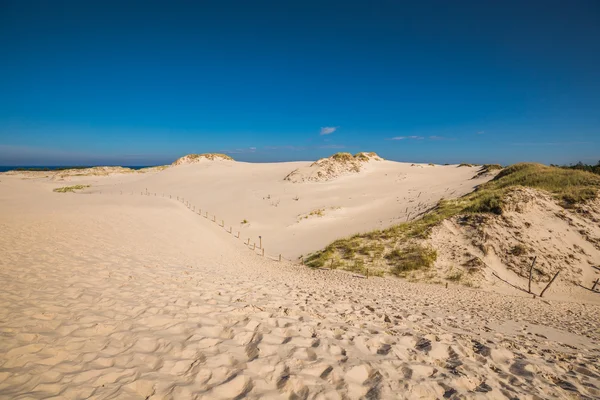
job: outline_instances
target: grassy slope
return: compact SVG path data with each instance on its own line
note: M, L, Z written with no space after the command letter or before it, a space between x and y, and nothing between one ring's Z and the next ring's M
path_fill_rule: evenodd
M470 214L487 213L501 214L504 206L504 196L511 189L518 186L526 186L551 192L564 207L572 207L579 203L595 198L600 188L600 176L584 171L571 170L531 163L521 163L505 168L492 180L482 185L475 191L458 199L448 200L441 200L434 210L417 220L393 226L384 230L378 230L337 240L322 250L309 255L305 261L307 265L314 267L338 267L364 273L367 267L380 272L389 271L397 275L402 275L409 270L430 268L436 257L435 250L425 247L418 243L420 239L426 239L432 228L446 219L461 214ZM498 168L494 165L490 170Z

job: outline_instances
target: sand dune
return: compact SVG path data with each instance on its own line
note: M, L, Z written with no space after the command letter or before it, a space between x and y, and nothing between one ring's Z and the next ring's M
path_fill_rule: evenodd
M315 182L323 182L332 180L345 175L356 174L368 169L371 162L384 161L375 153L362 152L355 155L354 156L348 153L337 153L329 157L321 159L307 166L296 169L287 175L284 179L291 182L298 183L310 181Z
M600 396L600 326L598 305L510 296L458 287L409 283L397 279L365 278L341 271L317 270L261 257L259 248L252 252L243 242L248 233L263 231L269 245L303 237L315 246L327 239L321 229L370 229L355 221L365 214L385 216L415 203L469 190L473 173L468 168L417 166L382 161L375 171L330 182L298 185L283 181L281 172L309 163L262 165L218 162L179 166L148 174L99 177L72 177L73 182L93 185L81 193L53 193L58 183L44 179L23 179L19 176L0 176L0 282L0 398L198 399L207 398L537 398L596 398ZM198 204L207 204L234 219L249 218L249 225L240 239L172 198L162 197L162 190L176 192ZM342 209L331 209L298 222L298 218L315 209L338 205ZM314 224L300 236L302 224ZM142 195L146 188L158 196Z
M256 243L261 235L267 253L293 259L319 249L336 239L351 234L389 226L416 217L435 205L440 199L458 197L473 190L476 185L486 181L489 177L472 180L478 168L457 168L453 166L414 165L389 161L372 161L360 174L341 176L333 181L292 183L282 179L292 171L310 166L311 162L296 162L257 164L219 160L172 167L158 173L114 176L107 179L71 178L70 182L91 184L90 192L136 193L169 194L183 198L221 221L244 238ZM306 219L301 217L320 210L319 214Z

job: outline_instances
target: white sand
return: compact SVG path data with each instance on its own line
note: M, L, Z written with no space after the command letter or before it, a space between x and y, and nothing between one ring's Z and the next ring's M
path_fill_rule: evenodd
M235 232L240 231L242 237L258 244L260 235L267 253L277 257L279 253L290 259L318 250L340 237L390 226L411 219L431 208L442 198L458 197L473 190L475 186L490 178L471 180L478 168L458 168L454 166L429 166L425 164L414 165L387 161L373 161L359 174L344 176L328 182L314 182L292 183L283 179L296 168L309 166L311 162L297 162L258 164L224 161L207 161L198 164L175 166L159 173L125 175L106 178L72 177L69 182L92 184L91 192L138 194L147 191L160 197L163 193L182 198L213 216ZM312 216L306 219L301 218L315 210L323 210L323 216ZM70 184L57 182L55 186ZM244 219L249 224L241 224Z
M393 223L407 205L415 208L419 201L430 204L450 191L457 195L470 190L472 172L462 168L416 167L386 163L369 175L341 178L333 183L297 184L280 182L290 165L234 164L227 169L205 164L176 167L159 173L118 177L72 177L69 182L49 182L42 179L24 180L17 176L0 176L0 399L83 398L116 399L287 398L440 398L446 397L491 398L600 398L600 307L596 305L525 298L436 285L411 284L395 279L363 279L344 272L313 270L260 257L241 242L244 237L262 233L270 252L293 255L320 247L343 232L368 229ZM250 220L240 240L207 219L194 214L181 203L161 197L162 190L188 198L228 221ZM298 223L296 216L324 206L340 206L344 212ZM92 183L95 194L57 194L51 188L80 182ZM159 196L107 194L125 191L141 192L147 188Z

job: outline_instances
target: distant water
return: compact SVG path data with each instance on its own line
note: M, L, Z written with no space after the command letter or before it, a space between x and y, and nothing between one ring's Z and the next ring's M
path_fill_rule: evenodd
M71 167L67 166L0 166L0 172L11 171L17 169L28 169L43 170L47 170L52 171L50 170L65 169L75 168L77 169L95 167L93 166L75 166ZM126 168L137 169L147 168L152 166L122 166ZM106 165L101 165L104 166Z

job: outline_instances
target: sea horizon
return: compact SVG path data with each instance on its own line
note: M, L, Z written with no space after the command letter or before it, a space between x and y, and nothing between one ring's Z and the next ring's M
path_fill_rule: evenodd
M80 169L84 168L105 167L120 167L133 169L137 170L139 169L157 166L158 165L145 165L141 166L121 165L111 165L104 164L100 165L55 165L51 166L45 165L37 165L15 166L0 166L0 172L6 172L20 169L23 170L38 169L42 169L52 171L62 169Z

